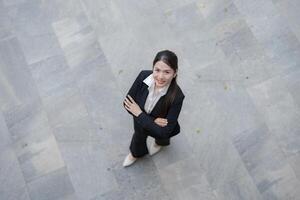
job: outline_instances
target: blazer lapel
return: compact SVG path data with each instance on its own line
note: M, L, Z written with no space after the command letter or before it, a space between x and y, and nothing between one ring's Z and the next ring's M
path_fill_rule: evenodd
M142 104L140 104L143 110L144 110L144 106L148 95L149 93L148 86L147 85L143 83L141 95L141 102L140 103Z
M156 116L160 114L160 110L161 110L162 103L165 97L165 95L164 95L161 97L160 98L152 110L151 113L152 116Z

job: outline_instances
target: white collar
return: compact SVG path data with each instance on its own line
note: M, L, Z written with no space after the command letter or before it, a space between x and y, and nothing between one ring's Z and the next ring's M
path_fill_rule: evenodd
M147 78L142 81L147 85L148 85L148 89L152 88L153 86L154 88L155 82L153 76L153 74L150 74ZM167 92L170 85L169 83L168 85L167 85L162 88L158 89L159 93L162 93L160 94L165 95Z

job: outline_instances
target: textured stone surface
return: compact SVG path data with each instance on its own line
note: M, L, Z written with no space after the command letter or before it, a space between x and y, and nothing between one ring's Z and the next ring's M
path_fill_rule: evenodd
M243 0L102 0L98 1L92 0L0 0L0 199L11 200L148 200L157 199L168 200L195 199L218 200L264 200L299 199L300 179L300 44L299 1L269 0ZM150 69L156 52L162 49L174 50L179 58L178 82L186 96L180 117L181 134L171 139L171 145L163 148L158 154L142 158L129 168L122 168L122 161L128 153L131 137L133 133L132 118L122 107L124 96L141 69ZM148 144L154 141L148 137Z

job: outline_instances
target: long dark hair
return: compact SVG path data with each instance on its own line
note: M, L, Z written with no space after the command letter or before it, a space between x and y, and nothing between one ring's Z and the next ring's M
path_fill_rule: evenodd
M169 66L173 69L176 74L178 70L178 59L175 53L169 50L164 50L157 53L153 61L153 68L156 63L156 62L161 61L168 65ZM177 82L177 74L172 80L171 82L167 93L162 104L162 108L160 113L160 117L164 117L167 115L169 107L173 102L176 96L177 90L178 89Z

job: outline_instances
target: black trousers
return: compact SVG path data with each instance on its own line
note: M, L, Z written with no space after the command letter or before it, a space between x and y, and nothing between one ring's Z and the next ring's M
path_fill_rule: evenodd
M130 146L130 150L133 156L136 157L141 157L149 153L148 150L146 141L148 136L149 135L143 134L145 133L135 131L132 138ZM155 138L155 143L159 145L164 146L170 145L170 139L159 139Z

